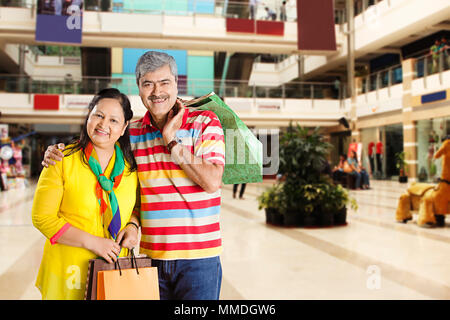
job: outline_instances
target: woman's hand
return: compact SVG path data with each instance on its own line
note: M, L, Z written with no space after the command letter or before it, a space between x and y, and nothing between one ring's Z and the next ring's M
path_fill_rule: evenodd
M90 239L88 245L87 243L87 248L94 253L103 258L109 263L115 262L120 253L121 249L119 244L113 240L105 238L99 237L95 237Z
M129 224L124 228L120 231L117 237L116 242L122 246L123 247L130 249L134 248L138 243L138 229L133 225Z

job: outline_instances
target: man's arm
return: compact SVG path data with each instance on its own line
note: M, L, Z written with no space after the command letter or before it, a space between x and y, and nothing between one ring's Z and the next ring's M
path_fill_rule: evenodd
M187 148L180 144L176 144L171 150L171 154L176 163L179 164L189 178L201 187L208 193L214 193L221 187L222 177L224 169L222 165L212 163L200 157L194 156Z
M186 147L179 144L176 144L172 147L171 152L173 159L184 171L189 178L201 187L208 193L214 193L221 187L224 166L219 164L213 163L201 157L196 156ZM163 140L166 146L172 141L177 131L181 126L185 108L179 100L177 104L178 109L175 115L173 111L169 112L167 122L162 131Z
M43 167L49 167L49 165L55 165L55 161L61 161L64 157L62 150L64 150L66 146L62 143L60 143L56 145L50 145L45 152L43 161L41 163Z

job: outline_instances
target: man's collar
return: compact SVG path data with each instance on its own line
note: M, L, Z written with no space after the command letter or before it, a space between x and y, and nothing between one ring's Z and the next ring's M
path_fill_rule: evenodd
M144 116L142 122L142 127L147 126L152 127L156 129L158 129L157 127L152 124L150 111L149 113L148 109ZM185 108L185 111L183 115L182 124L181 126L183 126L186 124L188 116L189 110L186 106Z
M143 118L142 125L143 127L147 125L149 126L153 126L151 122L151 115L149 111L147 109L147 111L144 116Z

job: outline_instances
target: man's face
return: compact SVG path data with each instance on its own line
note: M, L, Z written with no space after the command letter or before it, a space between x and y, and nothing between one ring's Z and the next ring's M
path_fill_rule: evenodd
M174 105L176 101L178 93L177 84L174 75L171 73L169 65L166 65L152 72L148 72L139 79L139 94L144 105L151 114L153 116L159 118L168 114L168 113Z

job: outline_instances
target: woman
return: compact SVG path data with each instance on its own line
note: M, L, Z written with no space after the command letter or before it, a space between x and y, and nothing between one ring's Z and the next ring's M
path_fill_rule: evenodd
M365 169L360 166L358 161L356 152L352 151L351 155L353 156L348 159L348 163L352 171L350 174L356 177L355 186L357 190L366 189L370 189L369 181L369 177ZM362 186L361 183L361 179L362 181Z
M337 166L334 167L332 171L333 175L333 181L340 182L342 178L342 177L346 175L345 169L347 162L347 157L345 154L341 154L340 156L340 160Z
M36 189L32 211L33 225L49 239L45 243L43 256L36 284L41 292L43 299L84 299L84 294L89 260L100 257L111 263L128 252L120 247L133 248L137 243L139 220L133 212L136 202L136 191L138 183L136 170L137 166L132 153L129 138L128 124L133 115L128 98L116 89L104 89L97 94L89 104L88 113L79 139L66 148L63 161L58 161L55 165L43 169Z

